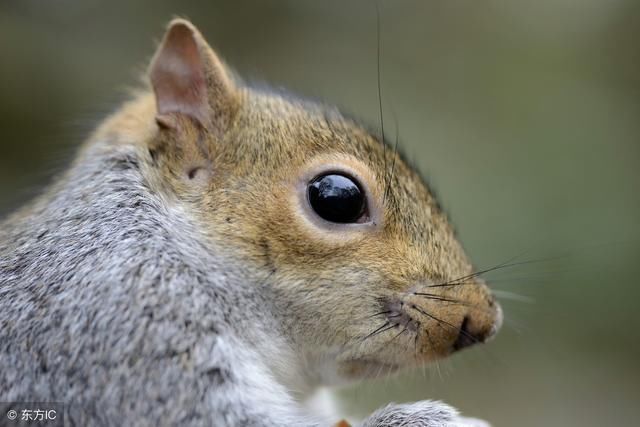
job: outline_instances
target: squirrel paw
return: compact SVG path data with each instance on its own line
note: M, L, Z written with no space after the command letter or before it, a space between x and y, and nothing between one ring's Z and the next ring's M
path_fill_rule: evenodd
M400 426L423 427L491 427L487 422L477 419L461 417L455 409L450 406L440 402L434 401L419 401L419 402L404 404L390 404L376 411L362 423L361 427L396 427Z

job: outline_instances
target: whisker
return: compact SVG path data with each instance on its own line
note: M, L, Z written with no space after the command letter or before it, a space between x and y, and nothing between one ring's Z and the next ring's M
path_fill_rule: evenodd
M518 294L513 292L495 289L491 289L493 294L500 299L504 299L521 302L528 303L535 303L535 299L532 297Z
M433 351L435 351L435 346L431 338L429 331L425 327L425 332L427 336L427 338L430 344ZM436 369L441 380L442 380L442 374L441 372L439 363L437 359L435 361ZM425 366L426 364L422 363L423 369L423 376L426 377Z
M513 284L521 283L540 284L545 281L567 272L567 270L559 270L555 271L539 271L527 275L513 276L512 277L506 276L495 277L487 278L487 280L490 284L499 283L515 283Z
M468 302L439 295L433 294L428 293L414 292L414 295L422 296L426 298L431 300L447 302L464 306L488 313L492 313L492 310L489 310L483 307L468 303Z
M490 268L483 269L459 278L450 280L446 282L427 286L428 287L444 287L454 285L458 283L489 272L495 271L500 269L509 268L517 266L529 264L543 262L547 260L531 260L516 262L510 262L515 258L513 258L506 262Z
M381 60L381 31L379 3L376 0L376 25L377 47L377 92L379 112L379 117L381 129L380 141L383 145L383 151L384 173L383 182L386 181L387 175L387 169L386 146L384 139L385 134L384 129L384 118L382 101L381 78L380 64ZM383 202L385 200L383 196Z
M478 286L478 282L471 281L468 281L464 282L446 283L435 285L426 286L429 288L446 288L450 287L467 286Z
M423 296L429 299L438 300L448 302L463 304L469 304L468 302L457 299L447 297L447 296L429 293L415 292L412 294L416 295ZM476 307L472 305L471 305L469 306Z
M494 278L488 279L489 284L492 291L498 289L491 285L498 283L518 283L527 282L535 284L542 284L545 277L521 277L517 278ZM451 288L461 286L477 286L480 284L475 281L451 281L451 283L445 283L427 286L431 288Z
M386 322L385 324L369 334L362 339L361 342L363 342L368 339L376 335L386 331L396 326L396 324L392 324L391 322Z
M383 200L385 200L390 190L391 184L393 180L396 160L397 155L397 151L399 136L399 126L396 114L394 109L392 107L392 113L394 118L395 128L395 136L394 147L392 155L392 162L390 176L387 182L383 196Z
M392 313L391 309L386 311L382 311L366 317L364 318L370 318L386 314ZM397 317L395 316L388 316L391 317Z
M395 340L397 338L408 330L407 326L405 325L402 331L397 334L392 338L389 340L387 344L389 344Z

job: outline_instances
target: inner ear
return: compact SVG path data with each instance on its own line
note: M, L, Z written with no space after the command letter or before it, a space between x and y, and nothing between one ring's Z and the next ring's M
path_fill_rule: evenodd
M188 115L202 123L206 123L208 110L206 79L203 65L196 41L190 28L181 22L171 25L160 48L153 61L150 73L151 82L155 92L157 109L160 117L175 113Z
M185 115L197 121L202 127L219 132L223 132L235 108L235 90L224 66L196 28L188 21L178 19L171 22L162 42L151 63L149 75L156 99L157 115L156 121L161 128L170 128L172 123L167 118L174 114Z

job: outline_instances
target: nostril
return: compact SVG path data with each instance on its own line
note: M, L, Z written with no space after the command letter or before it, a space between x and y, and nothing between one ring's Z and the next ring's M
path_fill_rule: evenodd
M463 320L459 330L459 334L456 340L453 345L453 350L457 351L470 346L474 344L484 342L484 336L479 336L471 332L469 328L470 320L469 316L465 316Z
M488 296L486 300L488 305L490 308L494 308L495 304L495 298L492 296Z

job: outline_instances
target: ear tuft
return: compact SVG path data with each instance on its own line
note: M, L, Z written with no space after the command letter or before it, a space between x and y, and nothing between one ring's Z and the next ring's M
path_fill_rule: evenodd
M233 85L226 72L225 68L199 32L191 23L183 19L174 19L169 25L163 40L151 63L149 75L156 98L158 115L180 114L188 116L196 120L204 127L222 131L233 109Z

